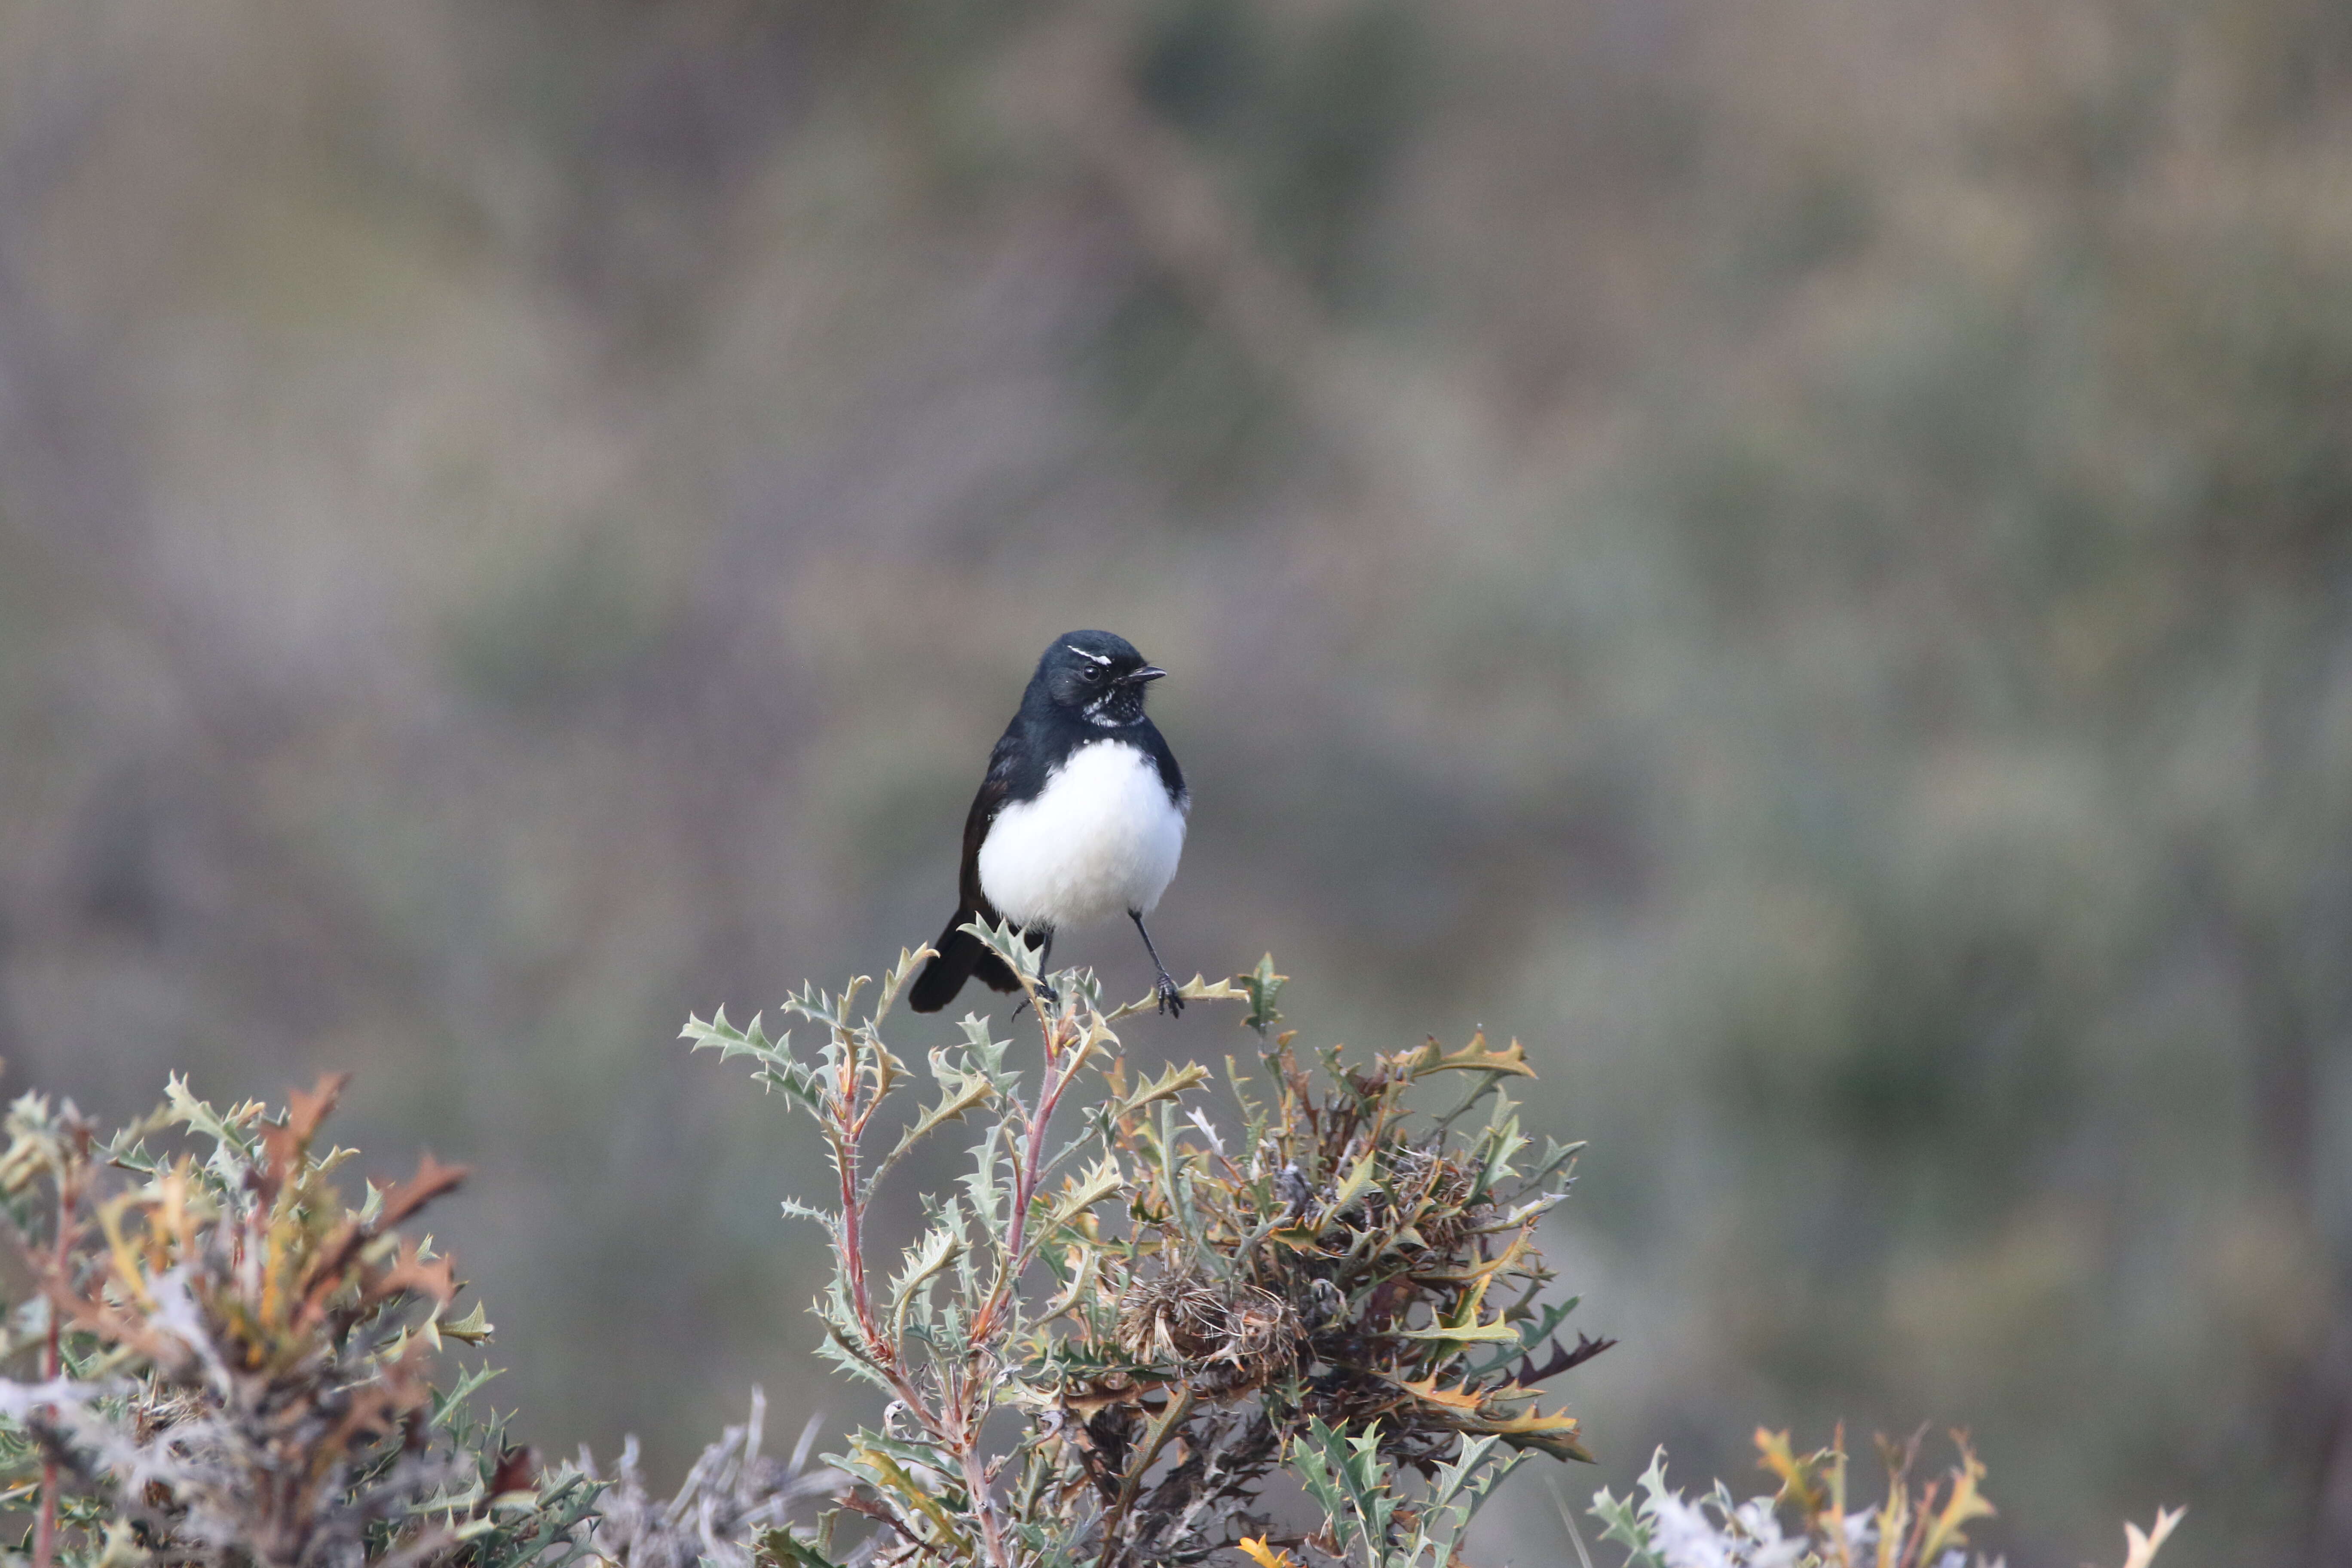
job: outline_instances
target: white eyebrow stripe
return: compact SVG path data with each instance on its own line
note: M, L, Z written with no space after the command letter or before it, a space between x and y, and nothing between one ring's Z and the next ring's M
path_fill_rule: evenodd
M1098 666L1108 667L1111 661L1108 657L1096 655L1077 647L1074 645L1064 645L1067 650L1092 660Z

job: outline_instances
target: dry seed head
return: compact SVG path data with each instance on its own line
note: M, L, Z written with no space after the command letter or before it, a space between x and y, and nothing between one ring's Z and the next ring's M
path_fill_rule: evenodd
M1277 1295L1250 1285L1218 1285L1187 1270L1138 1282L1130 1290L1120 1314L1118 1334L1119 1347L1138 1361L1182 1368L1213 1365L1232 1370L1217 1377L1218 1383L1254 1385L1295 1355L1301 1333L1296 1311Z
M1243 1286L1236 1288L1226 1303L1226 1342L1212 1360L1225 1361L1251 1373L1254 1380L1295 1355L1301 1331L1297 1311L1280 1297L1256 1287Z
M1169 1272L1134 1285L1122 1307L1118 1331L1119 1346L1139 1362L1181 1364L1205 1358L1217 1351L1224 1336L1225 1318L1223 1298L1213 1285L1189 1271Z

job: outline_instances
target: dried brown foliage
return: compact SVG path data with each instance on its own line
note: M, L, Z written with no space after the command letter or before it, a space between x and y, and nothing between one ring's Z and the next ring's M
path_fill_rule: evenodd
M0 1382L0 1458L12 1483L5 1500L33 1510L32 1563L253 1564L264 1568L413 1568L465 1561L488 1568L558 1564L573 1555L593 1488L576 1475L542 1478L526 1454L505 1446L498 1425L467 1422L463 1399L488 1373L438 1384L439 1353L448 1342L479 1344L490 1331L479 1307L459 1317L451 1260L398 1228L465 1176L425 1155L414 1174L348 1208L330 1177L352 1151L320 1147L319 1133L343 1085L331 1076L273 1117L257 1101L216 1112L173 1079L164 1108L104 1142L73 1108L27 1095L11 1109L0 1176L9 1234L35 1287L0 1330L0 1356L38 1356L39 1380ZM176 1133L211 1147L172 1151Z

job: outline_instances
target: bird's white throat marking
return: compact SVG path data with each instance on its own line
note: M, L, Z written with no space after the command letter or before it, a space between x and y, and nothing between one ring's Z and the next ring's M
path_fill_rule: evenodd
M982 889L1003 915L1019 924L1059 927L1153 908L1176 871L1185 833L1185 811L1169 797L1155 763L1144 751L1126 742L1106 740L1081 746L1052 773L1034 800L1007 805L999 812L979 852Z
M1130 695L1113 689L1083 709L1084 716L1091 722L1100 727L1112 728L1127 727L1139 721L1142 716L1141 704ZM1133 707L1132 716L1124 718L1113 716L1110 710L1123 700Z

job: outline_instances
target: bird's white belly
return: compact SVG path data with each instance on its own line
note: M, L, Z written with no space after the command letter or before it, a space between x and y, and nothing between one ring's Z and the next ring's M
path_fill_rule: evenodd
M1058 927L1153 908L1177 869L1185 831L1185 815L1169 797L1154 763L1144 752L1124 742L1104 740L1079 748L1049 775L1035 800L1003 806L993 822L977 857L982 889L1002 915L1019 924Z

